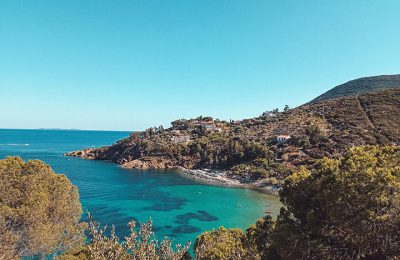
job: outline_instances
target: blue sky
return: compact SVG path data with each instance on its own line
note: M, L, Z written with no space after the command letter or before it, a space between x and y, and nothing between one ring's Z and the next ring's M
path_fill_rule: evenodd
M61 128L139 130L155 125L168 126L171 120L207 115L222 119L240 119L256 116L267 110L287 104L291 107L300 105L338 84L363 76L400 73L400 1L337 0L299 1L252 1L216 0L205 1L151 1L84 1L0 0L0 128Z

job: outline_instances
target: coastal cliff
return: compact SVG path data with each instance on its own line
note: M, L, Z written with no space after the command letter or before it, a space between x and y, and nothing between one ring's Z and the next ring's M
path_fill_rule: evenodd
M196 179L202 179L214 184L270 186L279 185L285 177L298 170L300 166L311 167L315 161L324 157L337 157L344 153L348 147L364 145L396 145L400 143L400 89L397 88L332 99L304 105L294 109L268 111L255 118L229 122L216 120L210 117L200 117L188 120L182 119L172 122L171 128L155 127L142 132L136 132L108 147L84 149L65 154L86 159L107 160L117 163L126 168L155 169L164 169L173 168L182 169L190 176Z

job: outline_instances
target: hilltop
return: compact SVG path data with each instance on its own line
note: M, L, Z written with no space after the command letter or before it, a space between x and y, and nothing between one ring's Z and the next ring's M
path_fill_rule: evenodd
M336 158L343 154L349 147L365 145L396 145L400 143L400 88L396 88L349 96L307 104L294 109L286 109L282 112L268 111L255 118L229 122L216 120L210 117L200 117L193 119L182 119L172 122L171 128L155 127L142 132L136 132L110 146L94 149L86 149L66 154L88 159L107 160L115 162L127 168L177 168L186 170L192 177L203 179L222 184L254 184L261 186L279 185L285 177L298 170L300 166L311 167L315 161L324 157Z
M396 75L383 75L379 76L365 77L353 80L337 86L322 94L311 101L310 103L313 103L325 100L360 94L391 88L400 88L400 74Z

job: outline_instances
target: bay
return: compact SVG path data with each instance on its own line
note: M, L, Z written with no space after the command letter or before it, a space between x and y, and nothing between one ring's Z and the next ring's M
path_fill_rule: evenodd
M274 216L278 214L281 205L278 197L257 192L251 190L205 185L184 177L173 170L148 170L124 169L111 162L87 160L63 156L64 153L88 147L98 147L109 145L122 138L128 136L129 132L109 131L49 130L30 130L0 129L0 159L10 156L19 156L25 159L40 159L50 165L57 173L64 174L78 187L81 201L84 211L90 211L94 218L102 224L110 226L114 224L118 235L123 236L128 234L127 223L131 220L135 220L140 223L152 219L154 226L154 230L158 239L167 236L176 243L194 242L197 235L204 231L214 229L223 226L230 228L237 227L244 230L251 224L264 215L267 209Z

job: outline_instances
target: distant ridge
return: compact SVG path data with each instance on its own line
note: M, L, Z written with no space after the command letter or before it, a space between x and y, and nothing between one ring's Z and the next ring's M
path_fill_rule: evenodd
M337 86L326 92L317 97L308 103L313 103L321 101L326 100L359 94L368 93L374 91L400 87L400 74L395 75L386 75L366 77L361 78L353 80Z

